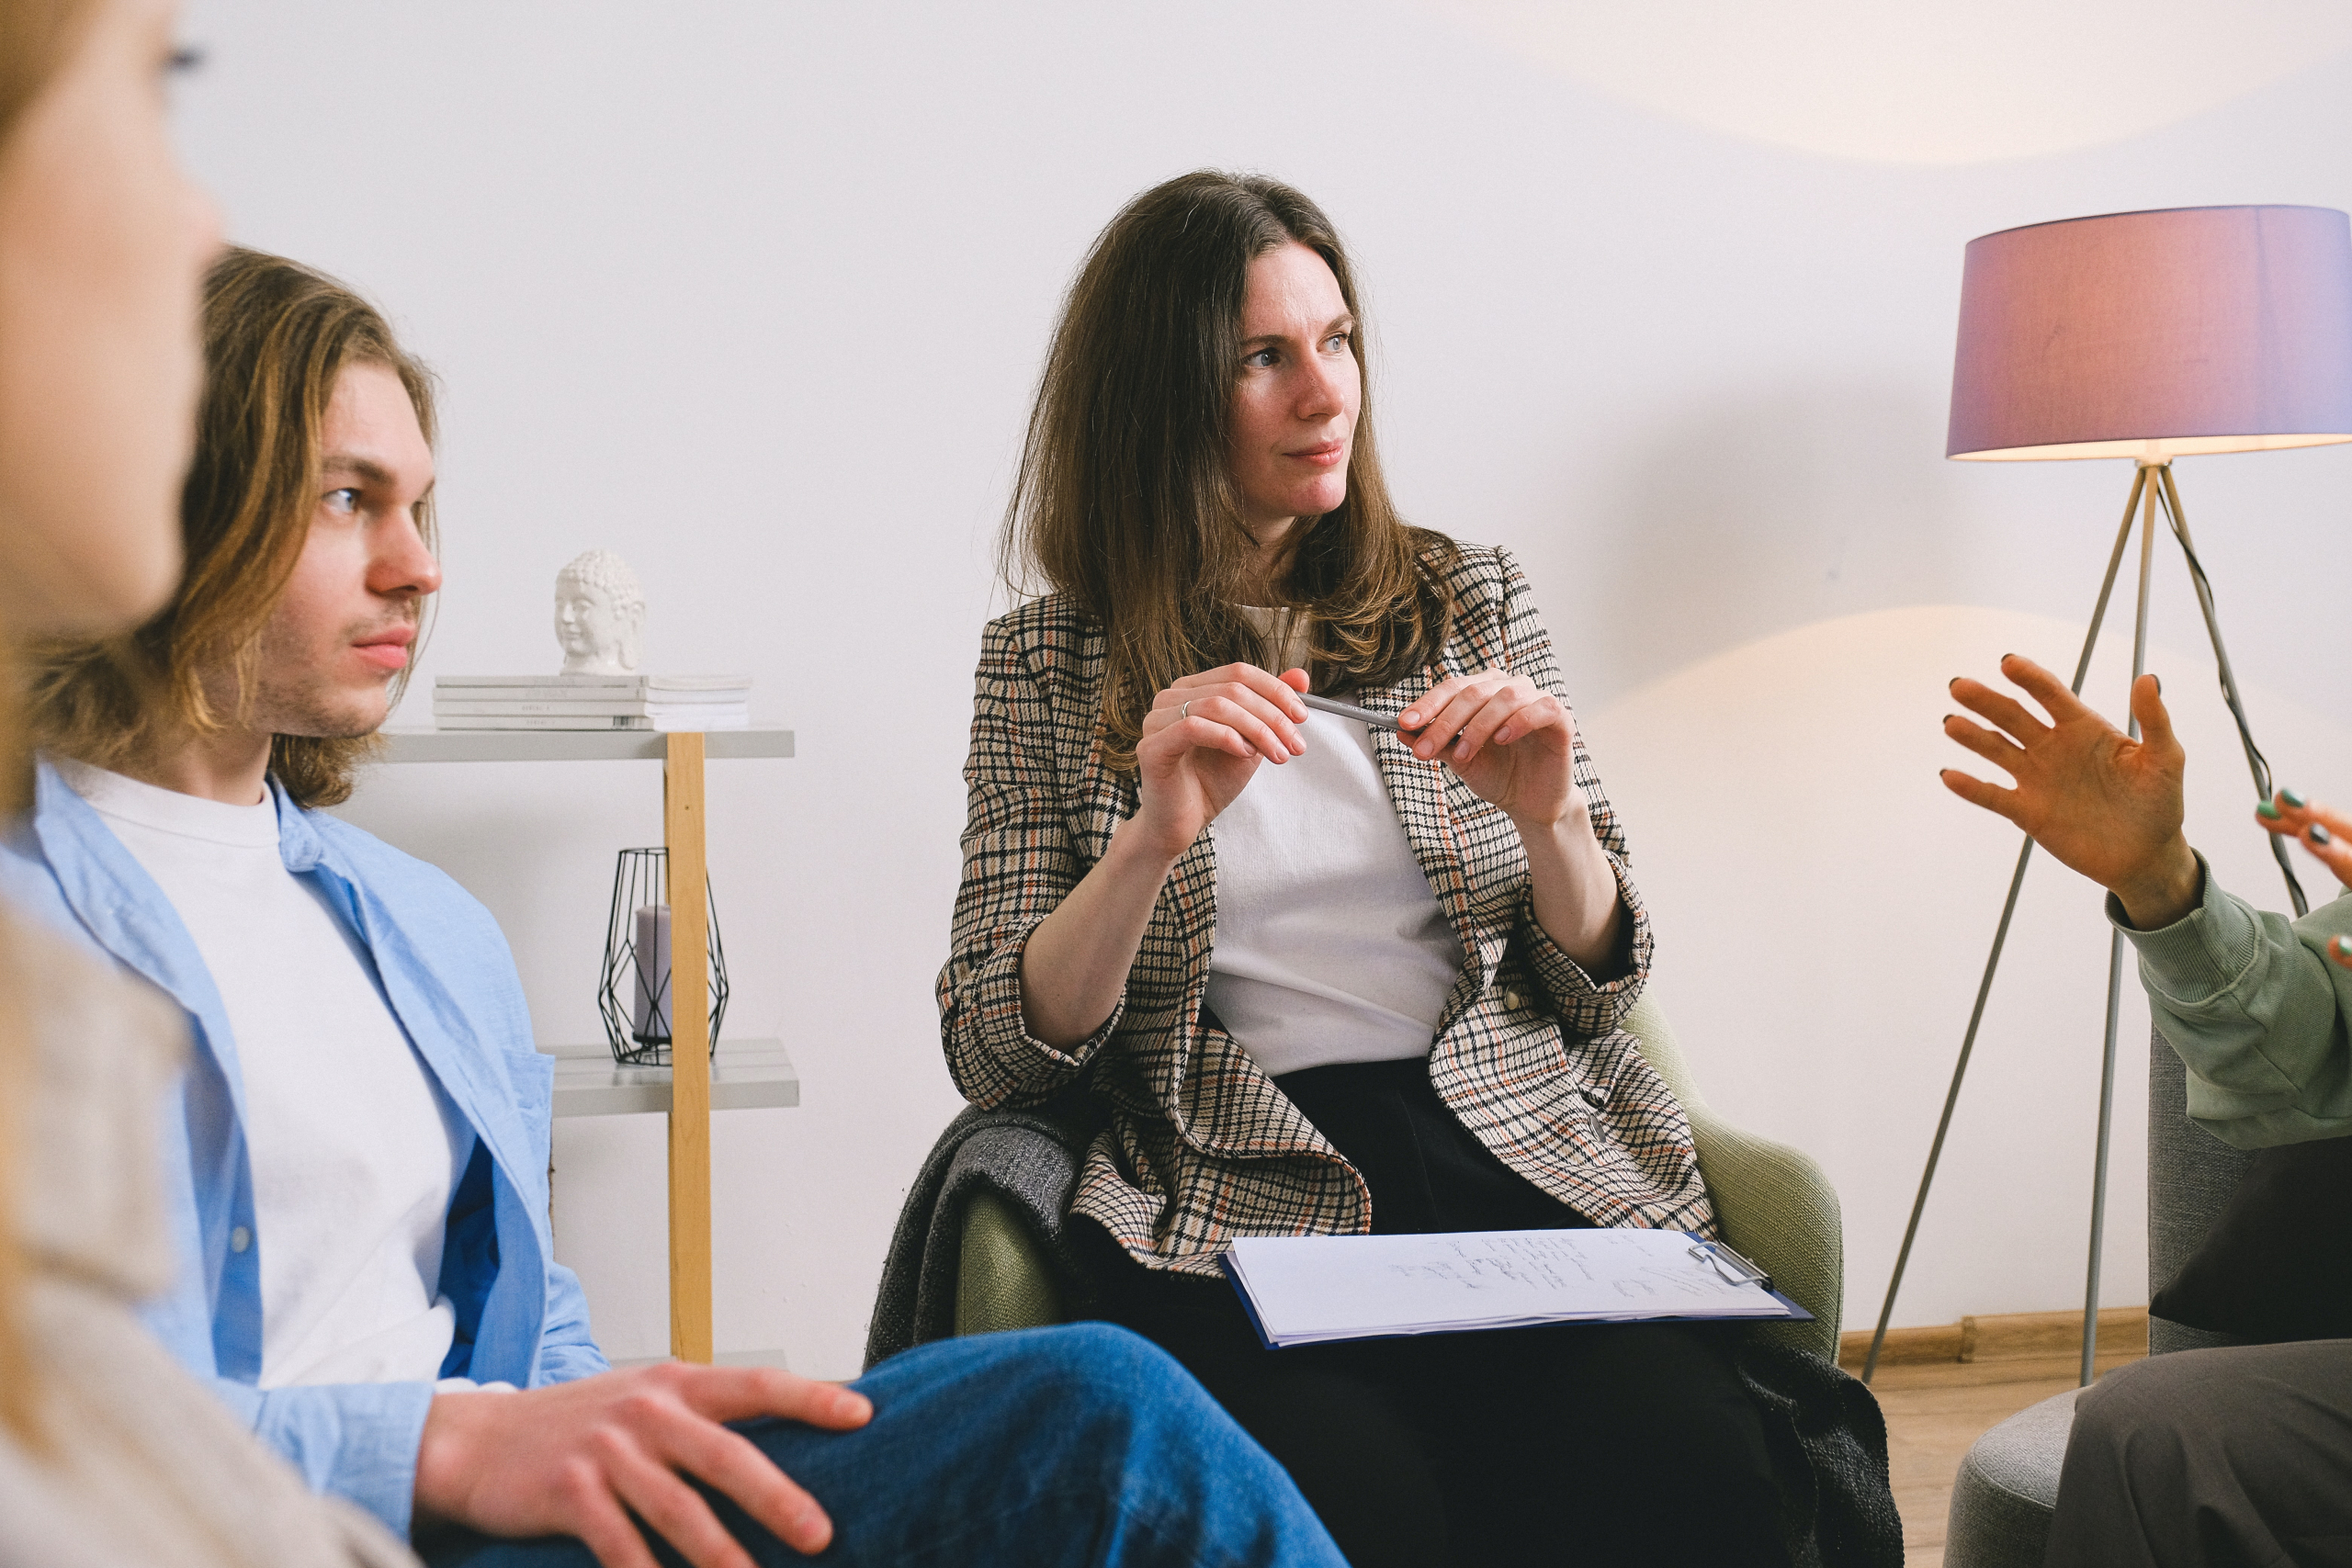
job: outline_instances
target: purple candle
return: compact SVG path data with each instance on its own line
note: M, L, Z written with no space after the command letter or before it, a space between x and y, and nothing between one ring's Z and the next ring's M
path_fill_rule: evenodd
M639 1044L666 1043L672 1036L670 991L672 964L670 906L664 904L638 907L634 916L634 958L635 984L631 1015L631 1033Z

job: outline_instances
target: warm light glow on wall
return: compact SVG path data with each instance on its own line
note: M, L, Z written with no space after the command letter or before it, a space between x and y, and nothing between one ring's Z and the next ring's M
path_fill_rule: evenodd
M1429 9L1482 32L1534 63L1642 107L1735 134L1834 156L1898 164L1953 164L2041 155L2121 140L2185 119L2352 49L2352 7L2340 0L1956 0L1931 6L1890 5L1884 0L1681 0L1645 6L1605 0L1419 0Z

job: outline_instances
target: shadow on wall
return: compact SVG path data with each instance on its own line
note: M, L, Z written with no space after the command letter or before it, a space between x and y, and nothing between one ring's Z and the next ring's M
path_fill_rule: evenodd
M1947 164L2030 157L2120 141L2246 96L2352 46L2352 21L2337 0L2267 0L2257 6L2201 0L2075 0L2058 7L2026 0L1974 0L1967 6L1893 6L1864 0L1796 0L1768 7L1729 0L1688 0L1671 6L1631 6L1593 0L1422 0L1425 8L1483 34L1530 63L1678 118L1777 144L1871 162Z
M1587 703L1638 686L1736 645L1826 619L1950 596L1960 578L1959 497L1929 454L1940 450L1944 410L1905 385L1842 382L1765 389L1689 409L1680 420L1618 448L1594 488L1594 515L1609 520L1605 527L1581 531L1581 567L1561 574L1584 621L1576 637L1578 694Z

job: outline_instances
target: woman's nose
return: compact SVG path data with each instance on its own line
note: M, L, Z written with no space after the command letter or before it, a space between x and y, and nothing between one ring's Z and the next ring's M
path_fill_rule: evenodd
M1346 406L1346 378L1353 374L1353 365L1324 364L1309 361L1297 411L1301 418L1318 420L1325 419L1343 411Z
M194 182L182 180L180 195L180 220L187 252L193 259L199 273L209 266L220 255L224 246L223 222L220 209L210 196Z

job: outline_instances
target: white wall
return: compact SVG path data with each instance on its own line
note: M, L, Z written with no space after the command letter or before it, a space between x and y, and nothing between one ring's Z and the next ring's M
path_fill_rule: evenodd
M757 716L797 729L797 760L714 767L711 833L736 997L729 1031L785 1037L803 1070L803 1107L722 1116L716 1138L720 1348L783 1347L803 1371L853 1371L888 1225L921 1154L953 1111L930 999L955 882L970 665L991 600L986 553L1056 296L1094 230L1136 189L1202 164L1272 171L1313 193L1347 231L1370 287L1382 442L1411 516L1521 553L1542 595L1657 919L1662 987L1713 1100L1741 1120L1815 1150L1847 1199L1850 1323L1873 1316L2015 848L2009 831L1940 793L1942 681L2011 649L2069 659L2129 482L2121 466L1962 467L1939 456L1962 243L1993 228L2131 207L2271 200L2352 207L2352 60L2240 27L2233 7L2166 0L2166 28L2113 34L2079 82L2062 64L2070 6L1984 6L1984 59L2036 61L2010 91L1997 71L1920 78L1937 114L1873 130L1872 84L1938 61L1942 34L1873 22L1805 80L1835 136L1742 108L1738 34L1705 26L1578 54L1507 4L1100 6L202 0L187 28L210 62L181 92L186 144L241 240L324 265L379 297L447 382L442 470L449 582L421 675L549 669L552 572L585 547L621 550L649 582L652 668L753 671ZM2047 864L2035 874L1898 1322L2065 1305L2078 1295L2105 938L2086 886ZM350 816L448 868L492 907L515 944L543 1038L594 1039L592 993L613 851L660 835L653 767L390 769L365 784ZM2352 700L2333 600L2352 450L2192 460L2180 476L2261 732L2286 782L2352 790ZM662 1349L660 1127L644 1117L560 1130L559 1235L617 1356ZM2177 565L2165 563L2155 636L2194 746L2195 829L2235 886L2274 902ZM2231 96L2180 120L2057 114L2072 87L2113 86L2112 60L2194 52L2199 28L2236 41ZM2141 1041L2127 1037L2109 1299L2139 1300ZM1841 0L1791 0L1800 44L1855 15ZM1551 10L1604 30L1622 6Z

